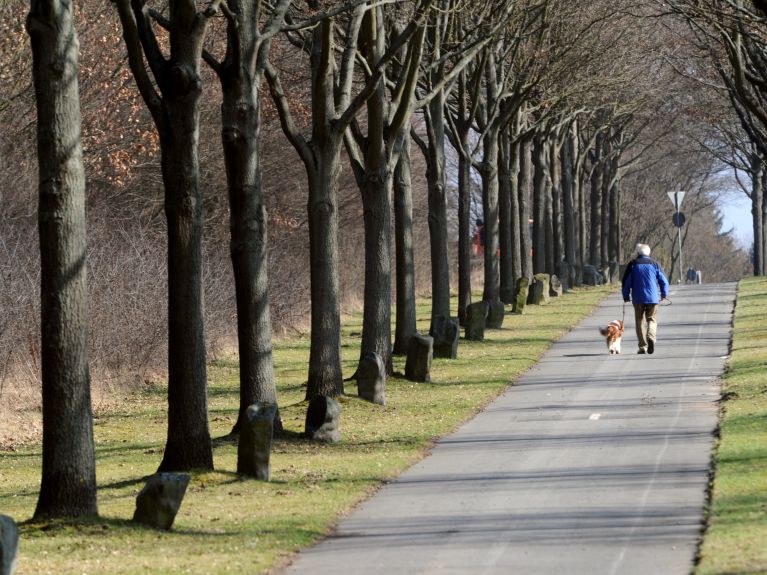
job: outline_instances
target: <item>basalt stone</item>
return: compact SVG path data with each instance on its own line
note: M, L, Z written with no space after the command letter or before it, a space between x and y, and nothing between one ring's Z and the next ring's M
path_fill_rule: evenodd
M337 401L329 397L319 396L310 400L307 412L305 424L305 435L309 438L317 441L330 442L336 442L341 439L340 430L340 406Z
M180 507L187 487L190 480L190 475L181 473L166 473L162 472L150 477L136 499L136 509L132 520L158 529L169 530L173 523Z
M582 280L584 285L596 286L604 284L604 279L602 275L594 266L590 265L583 265L583 278Z
M564 291L563 284L560 280L558 276L552 275L550 280L549 293L550 297L561 297Z
M18 556L19 538L18 529L16 523L11 517L4 515L0 515L0 575L12 575L16 569Z
M529 277L519 277L516 283L517 293L513 309L513 313L518 314L524 314L525 305L526 305L529 293L530 279Z
M572 285L575 287L579 287L584 285L583 274L584 276L583 266L575 265L573 268L573 281Z
M438 316L433 319L432 332L429 334L434 338L433 349L433 356L437 358L444 358L453 359L457 358L457 352L459 336L459 331L458 324L449 317L445 316Z
M470 304L466 309L465 339L472 341L482 341L484 338L484 332L486 324L486 319L488 307L485 301L480 301Z
M502 301L494 301L486 302L488 309L486 323L486 327L489 329L501 329L504 320L505 312L505 307Z
M545 273L535 274L534 279L543 283L542 304L546 304L550 302L550 292L551 278L550 274Z
M562 293L566 293L569 292L570 288L575 285L575 269L566 260L562 260L558 267L558 272L557 276L560 282L562 289Z
M277 405L272 403L257 402L247 408L245 414L245 420L240 429L238 445L237 473L265 481L270 481L271 476L270 455L272 440L274 432L274 424L277 411Z
M359 397L373 403L381 405L385 405L385 392L386 368L383 360L380 355L374 352L367 352L360 361L356 374Z
M419 382L430 382L430 371L433 355L433 349L434 339L430 336L417 333L410 337L408 347L405 371L405 375L408 380Z
M544 305L549 303L550 299L549 295L550 279L549 274L542 273L534 275L533 282L530 287L527 304L540 305Z
M622 275L621 268L619 262L612 261L614 262L609 262L609 267L610 281L613 283L620 281Z

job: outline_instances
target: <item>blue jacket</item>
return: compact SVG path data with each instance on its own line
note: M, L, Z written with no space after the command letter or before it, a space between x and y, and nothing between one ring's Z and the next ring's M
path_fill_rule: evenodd
M659 304L660 300L667 297L669 288L669 283L659 264L647 256L640 256L629 263L623 277L622 286L622 293L624 301L629 301L629 294L633 304Z

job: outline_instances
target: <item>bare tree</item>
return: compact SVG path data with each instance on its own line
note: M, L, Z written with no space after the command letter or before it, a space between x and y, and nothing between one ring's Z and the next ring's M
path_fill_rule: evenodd
M259 148L262 119L261 87L272 38L280 31L291 0L281 0L270 13L263 14L269 8L260 0L227 0L225 12L227 19L227 50L221 62L206 52L205 58L218 75L222 89L222 139L227 176L231 234L230 251L234 273L237 302L238 345L240 370L240 401L238 418L232 433L238 433L248 406L256 402L277 403L276 386L272 357L272 334L267 285L267 220ZM280 420L277 414L275 424L280 428ZM261 30L262 17L266 19Z
M161 163L165 194L165 211L168 227L168 434L160 470L213 469L213 459L207 412L206 356L203 321L202 278L202 220L203 210L198 155L199 114L202 85L200 70L204 39L208 22L217 10L218 0L203 12L199 12L193 0L170 0L167 24L170 46L169 56L164 55L150 19L150 13L162 20L158 13L150 11L144 0L116 0L131 69L142 97L152 116L160 138Z
M392 176L401 156L403 141L409 132L413 106L413 98L420 68L425 32L425 20L433 0L422 0L406 11L403 7L386 16L382 6L372 7L367 11L360 36L361 56L368 70L375 70L394 57L393 50L397 50L401 59L396 67L386 65L386 76L379 76L376 85L366 103L367 115L366 134L357 120L352 122L345 141L355 176L362 195L365 238L365 288L362 339L360 354L361 358L372 352L380 355L391 372L391 215ZM401 326L399 345L405 346L415 329L415 322ZM393 86L391 97L387 96L386 79Z
M359 54L360 33L368 11L373 9L365 1L342 6L346 11L317 15L318 21L307 35L289 32L289 39L296 45L309 51L311 70L311 137L305 137L296 123L278 69L267 64L267 78L284 132L301 157L307 172L309 187L308 213L309 217L312 316L311 343L307 399L322 396L336 396L344 393L340 361L340 330L338 276L338 213L337 178L340 167L340 153L346 131L367 100L380 88L387 64L402 47L395 44L367 71L364 86L354 92L355 64ZM320 11L321 3L309 0L306 7L315 12ZM343 47L339 54L336 49L338 42Z
M38 215L41 273L41 356L43 399L43 445L42 478L35 518L97 515L95 463L87 343L86 241L85 222L85 183L81 139L81 118L78 81L78 63L79 43L73 20L73 3L55 0L32 0L27 22L33 52L33 73L37 107L37 139L39 166L39 204Z
M767 155L767 69L765 33L767 25L764 3L717 0L704 7L689 0L674 0L662 5L661 14L670 12L684 19L692 31L692 43L698 45L705 52L717 71L721 83L727 90L732 106L738 117L742 127L762 156ZM752 206L754 237L754 274L764 274L763 255L767 250L764 230L767 213L759 203L760 194L752 194ZM711 78L697 78L710 84ZM691 74L682 72L686 77Z

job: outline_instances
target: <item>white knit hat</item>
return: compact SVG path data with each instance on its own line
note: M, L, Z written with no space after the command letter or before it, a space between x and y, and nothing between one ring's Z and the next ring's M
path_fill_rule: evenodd
M649 256L651 252L650 246L646 244L638 243L636 247L637 256Z

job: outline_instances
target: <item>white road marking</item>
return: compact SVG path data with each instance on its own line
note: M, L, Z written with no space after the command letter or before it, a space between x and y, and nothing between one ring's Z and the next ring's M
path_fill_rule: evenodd
M601 416L601 414L599 413L595 413L590 415L589 420L598 420Z

